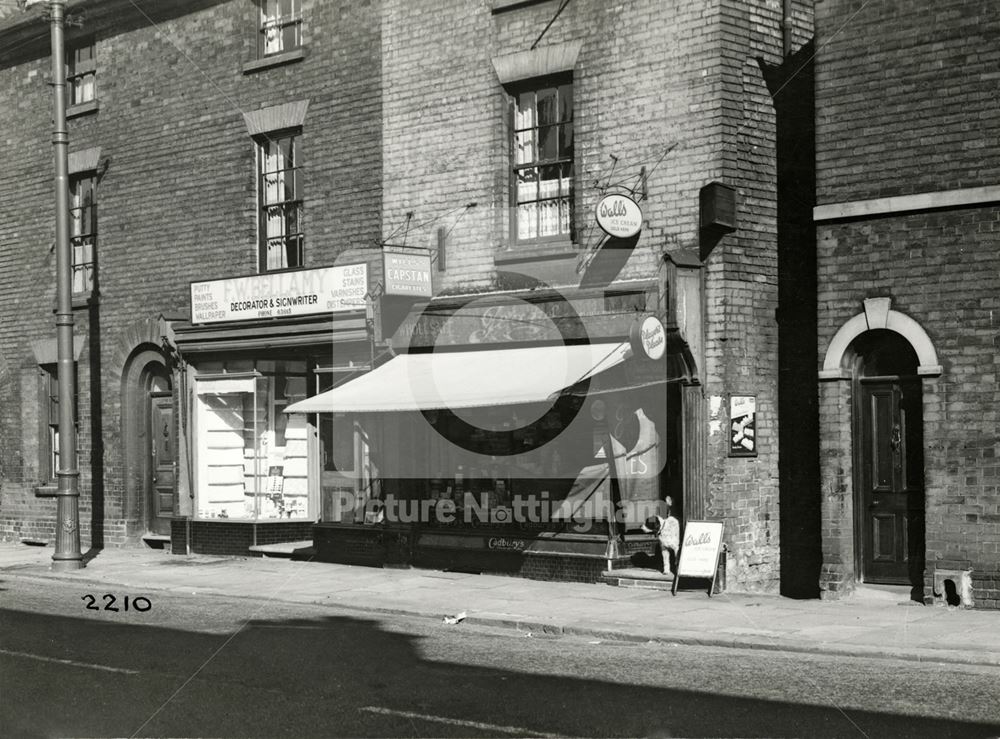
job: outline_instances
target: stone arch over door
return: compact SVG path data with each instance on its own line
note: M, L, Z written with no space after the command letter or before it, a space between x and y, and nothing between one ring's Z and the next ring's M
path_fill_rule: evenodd
M883 408L886 418L898 418L899 409L909 410L910 429L916 426L911 445L899 448L895 422L886 421L888 432L886 450L895 450L905 466L911 457L922 460L925 407L934 395L935 379L943 371L931 338L919 323L905 314L892 310L890 298L865 299L864 311L845 322L830 341L819 376L821 445L822 567L820 587L823 598L837 598L852 592L861 578L877 582L890 580L871 574L873 543L869 522L879 510L880 501L872 502L872 460L869 452L877 448L871 427L871 408ZM926 503L920 479L919 508L921 533ZM919 573L910 573L915 599L920 597ZM905 354L911 358L894 362L891 358ZM906 397L912 398L916 395L915 405L906 406ZM918 460L920 478L923 473L923 462ZM882 361L874 358L881 352Z
M122 403L121 420L125 492L123 512L131 539L146 533L149 503L147 493L148 480L151 474L148 448L150 415L149 400L151 393L170 393L173 387L166 358L160 348L150 344L143 344L136 348L127 361L122 377L121 392Z
M864 312L853 317L838 330L828 346L820 376L820 380L846 379L850 378L852 354L850 348L855 339L870 330L886 329L902 335L909 343L918 356L917 375L931 377L940 375L942 371L933 342L918 322L906 315L891 309L891 299L887 298L864 299Z

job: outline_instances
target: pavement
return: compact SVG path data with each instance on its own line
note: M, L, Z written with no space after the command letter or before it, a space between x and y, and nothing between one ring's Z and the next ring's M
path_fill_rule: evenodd
M72 582L106 592L151 598L155 591L250 598L331 606L371 614L390 614L438 620L446 628L460 629L464 623L515 629L534 634L574 636L605 640L701 645L1000 667L1000 611L924 605L906 599L904 589L861 588L854 597L838 601L797 600L769 594L720 593L709 597L706 590L679 590L675 597L667 590L592 584L542 582L519 578L416 569L382 569L268 557L222 557L203 555L174 555L158 549L105 549L86 559L86 567L72 572L51 570L53 547L0 542L0 581L14 578ZM16 608L18 604L5 601L0 591L0 608ZM457 623L447 624L444 617L462 616Z

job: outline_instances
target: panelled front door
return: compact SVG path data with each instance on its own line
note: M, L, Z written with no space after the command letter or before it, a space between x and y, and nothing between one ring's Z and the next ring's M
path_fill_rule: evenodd
M880 380L861 381L861 409L862 422L860 443L861 485L860 515L863 541L862 576L865 582L919 585L922 577L924 549L924 505L922 439L921 388L918 380Z
M151 393L149 397L150 407L150 455L149 468L151 472L147 497L147 528L151 533L169 535L170 531L170 519L173 514L173 505L175 481L174 455L175 451L175 434L173 418L173 401L170 394Z

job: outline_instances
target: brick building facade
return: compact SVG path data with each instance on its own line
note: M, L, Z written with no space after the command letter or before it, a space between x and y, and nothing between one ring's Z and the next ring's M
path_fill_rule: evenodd
M206 1L129 10L132 3L70 4L87 12L86 26L68 37L73 49L94 38L97 99L70 120L70 149L78 172L95 172L99 213L95 292L77 311L80 448L85 545L133 543L168 517L173 542L202 551L233 550L281 535L233 532L229 503L199 491L220 465L200 466L196 427L212 433L212 398L267 395L272 425L284 403L322 388L317 367L335 372L363 365L373 345L380 356L415 346L414 312L453 314L472 295L539 305L553 292L594 309L602 340L622 339L638 314L653 313L665 322L682 376L668 390L658 495L670 494L684 519L724 521L730 589L772 592L799 567L808 582L818 538L784 510L819 516L817 510L779 490L781 452L801 427L779 425L778 410L790 387L779 371L782 300L778 251L801 224L777 207L782 175L779 113L791 90L773 80L792 76L793 54L811 38L812 3L722 1L705 6L649 0L618 6L592 0L301 2L299 36L289 50L258 52L286 32L263 29L257 5L248 0ZM3 397L1 536L51 539L54 509L46 498L45 428L38 421L51 335L52 273L47 58L40 22L6 17L2 31L12 42L0 59L0 86L18 102L1 113L12 157L0 183L4 199L18 204L0 223L4 293L0 300L0 387ZM374 326L359 310L340 310L333 319L192 322L190 283L302 268L366 264L369 288L382 283L380 246L424 249L433 256L433 299L410 310L383 301ZM271 227L257 200L271 196L256 174L271 151L260 147L293 131L301 184L303 252L286 265L262 256L261 233ZM633 244L609 244L593 220L599 197L616 192L631 195L643 208L642 232ZM157 522L155 471L146 434L154 417L175 424L173 496ZM555 94L562 137L544 162L525 153L525 125L542 138L538 99ZM756 423L752 455L732 454L731 397L753 397ZM308 468L292 481L286 456L284 490L322 478L313 458L324 432L310 428ZM532 577L591 577L560 568L547 550L520 571ZM308 513L283 523L290 538L325 512L324 502L310 498ZM413 538L379 538L376 550L412 549ZM713 215L732 191L736 214ZM278 431L288 450L298 439L288 426ZM602 278L594 266L610 256L613 268Z
M638 184L645 173L644 227L636 248L608 289L652 282L669 303L679 294L669 255L693 255L702 299L700 328L679 326L697 353L693 381L668 401L679 416L681 494L684 518L725 520L730 588L776 591L780 581L778 377L777 170L776 113L763 70L782 66L782 18L780 4L723 2L704 8L682 3L640 2L617 7L595 2L572 2L555 18L561 2L469 3L441 0L430 3L385 2L383 28L384 164L387 175L383 205L386 234L412 218L425 223L445 213L447 269L436 274L437 290L444 295L503 289L514 274L567 288L581 283L580 260L601 241L592 211L610 183ZM545 72L572 76L575 149L575 242L541 248L519 244L509 228L511 201L508 108L522 78ZM699 190L712 181L724 182L738 191L739 229L721 238L699 227ZM728 398L743 393L757 397L759 451L755 457L729 457ZM811 36L811 4L792 3L787 43L798 50ZM411 233L410 240L437 250L437 228Z
M303 3L301 34L293 50L262 57L258 51L261 22L254 2L70 3L68 13L83 16L83 26L67 28L67 54L93 45L96 92L69 106L70 177L91 176L96 180L95 277L74 296L76 326L81 529L85 547L134 543L151 528L148 451L149 393L163 392L175 399L164 413L182 422L174 363L163 345L173 321L189 317L191 280L253 274L259 270L256 147L269 133L266 112L278 120L291 108L300 137L301 192L305 241L300 262L307 267L333 264L370 245L380 231L380 74L378 25L369 3ZM47 25L37 7L5 14L0 57L0 127L4 132L6 165L0 188L5 207L0 233L0 393L2 397L0 537L47 540L53 537L55 502L45 495L54 487L44 412L46 365L54 362L53 308L55 289L50 67ZM178 490L186 493L183 475L177 475Z
M1000 285L998 179L996 89L1000 11L991 3L870 3L861 8L840 0L816 4L816 91L818 296L823 562L821 585L824 597L847 596L861 582L894 582L912 585L914 598L994 608L1000 604L1000 499L998 493L1000 355L996 314ZM864 33L840 31L845 24Z

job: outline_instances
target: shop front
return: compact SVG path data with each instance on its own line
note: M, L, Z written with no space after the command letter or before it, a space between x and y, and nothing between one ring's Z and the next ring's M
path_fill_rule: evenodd
M320 518L319 467L332 429L312 427L303 415L283 413L286 408L369 368L373 351L363 303L367 287L367 265L362 264L192 283L192 322L174 325L177 365L179 452L178 513L171 523L171 549L177 553L247 554L254 545L309 540L313 523Z
M643 282L598 291L576 290L567 295L545 292L436 299L416 307L392 339L397 355L372 371L284 408L286 415L318 433L322 447L317 494L321 516L312 533L317 560L347 563L509 573L543 579L597 582L606 570L638 565L661 568L654 540L639 528L649 515L682 511L680 383L689 379L658 314L656 285Z

